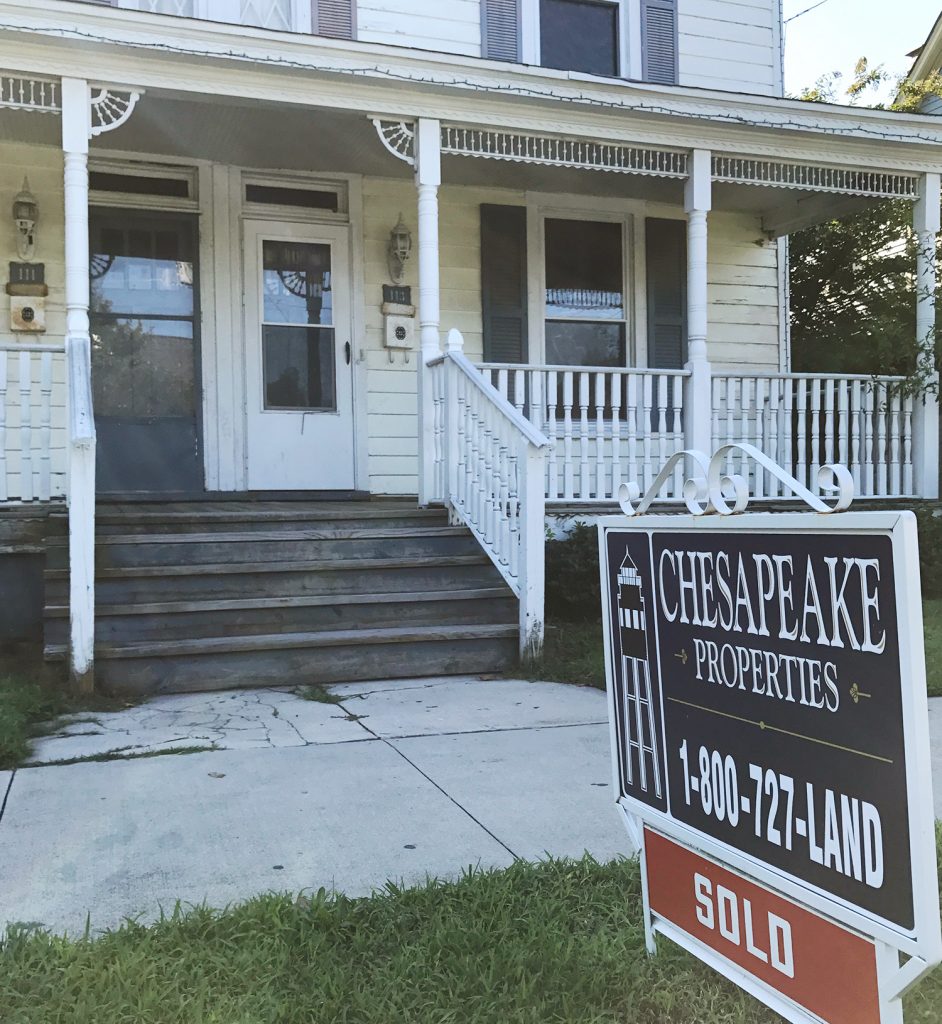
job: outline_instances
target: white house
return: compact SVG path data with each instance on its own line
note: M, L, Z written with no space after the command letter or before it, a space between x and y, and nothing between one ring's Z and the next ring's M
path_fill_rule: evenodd
M250 681L493 670L541 639L544 514L611 502L625 480L648 486L667 455L683 445L709 451L728 441L751 441L813 489L821 464L849 463L859 493L873 498L938 497L938 406L905 397L887 380L789 373L786 257L788 232L886 197L910 200L920 241L919 279L933 282L942 162L942 124L933 118L783 99L780 0L43 0L0 0L0 211L17 204L17 217L0 217L11 308L0 345L0 539L22 584L25 555L43 558L46 656L70 658L74 676L120 688L194 688ZM918 328L927 338L934 324L933 289L920 290ZM759 497L783 497L779 485L763 472L750 472ZM662 496L680 497L679 473Z

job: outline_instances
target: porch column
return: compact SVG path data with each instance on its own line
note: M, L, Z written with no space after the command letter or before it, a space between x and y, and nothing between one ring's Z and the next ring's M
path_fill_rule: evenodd
M687 215L687 323L688 359L685 367L690 373L685 401L685 446L711 455L712 444L711 427L711 371L707 356L708 314L707 281L708 241L708 214L711 208L711 153L706 150L693 150L689 159L689 175L685 187L685 208Z
M84 692L93 689L95 583L94 566L95 500L95 438L91 404L90 365L89 297L88 151L91 126L90 90L86 80L63 78L61 85L62 121L62 144L64 159L65 239L66 359L68 382L69 421L69 499L70 643L70 667L73 684Z
M917 360L921 374L927 382L935 384L935 390L916 399L913 420L913 476L916 495L923 498L939 498L939 401L938 388L939 376L935 369L937 238L940 228L940 173L924 173L921 179L919 197L914 207L914 230L917 240L916 263L916 304Z
M426 506L438 496L433 495L433 448L434 410L426 364L441 354L440 341L440 294L438 190L441 182L440 122L434 119L419 118L415 124L415 173L418 196L418 297L421 353L418 386L418 400L419 505Z

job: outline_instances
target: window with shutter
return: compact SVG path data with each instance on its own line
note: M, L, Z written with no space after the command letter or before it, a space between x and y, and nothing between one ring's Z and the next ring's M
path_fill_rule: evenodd
M312 31L316 34L332 38L351 39L355 38L355 0L312 0Z
M642 77L645 81L663 84L678 84L677 36L677 0L641 0Z
M485 361L502 362L527 362L527 259L526 208L485 204L480 207L482 307L484 355Z
M678 369L683 367L687 357L686 318L686 225L684 221L648 218L646 222L645 236L646 240L647 316L648 326L648 363L652 368Z
M516 62L521 61L521 0L481 0L482 56L489 59Z

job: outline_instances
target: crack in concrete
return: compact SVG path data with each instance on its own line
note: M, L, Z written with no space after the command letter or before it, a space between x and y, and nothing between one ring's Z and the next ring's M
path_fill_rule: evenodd
M5 811L16 773L16 769L13 769L10 774L10 778L3 795L2 803L0 803L0 822L2 822Z
M521 859L512 849L481 821L448 792L434 779L423 770L402 751L389 739L376 733L366 725L360 719L356 718L357 723L376 740L380 741L385 744L431 784L447 799L504 849L517 861ZM337 706L341 708L349 715L350 714L340 701Z

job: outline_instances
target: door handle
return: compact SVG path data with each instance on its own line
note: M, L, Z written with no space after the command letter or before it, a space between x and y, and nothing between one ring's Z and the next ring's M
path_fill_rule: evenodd
M346 365L350 365L351 361L351 344L348 340L344 347Z

